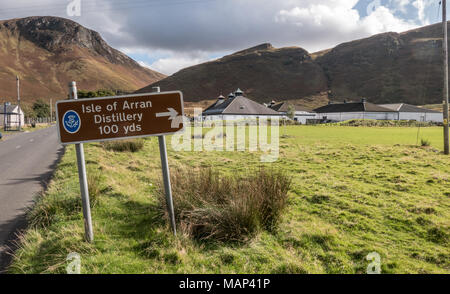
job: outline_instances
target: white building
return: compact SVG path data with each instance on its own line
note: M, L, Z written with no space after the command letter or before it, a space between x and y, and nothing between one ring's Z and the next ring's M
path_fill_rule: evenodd
M317 118L317 114L305 108L304 108L297 106L292 106L294 109L294 117L293 119L301 124L306 124L308 119L315 119ZM284 117L282 118L288 118L288 114L289 108L291 105L289 103L285 102L281 102L277 103L273 100L268 106L269 108L278 112Z
M17 105L12 105L9 103L4 103L6 104L0 106L0 126L5 128L5 124L7 129L18 128L19 126L19 118L20 120L21 126L24 126L24 113L21 108L19 112L19 106Z
M268 118L273 117L282 117L278 112L268 108L263 105L249 99L243 96L243 92L239 89L234 94L232 93L226 98L220 95L216 102L204 110L202 114L204 121L211 120L241 120L259 118L264 117Z
M423 108L403 103L397 104L381 104L380 106L394 110L397 114L397 120L411 120L427 122L443 122L443 113L441 112Z
M364 98L359 102L353 102L333 103L331 102L327 105L318 108L314 110L317 114L317 118L319 119L339 122L354 119L363 119L386 120L398 120L398 115L396 111L391 109L367 102Z

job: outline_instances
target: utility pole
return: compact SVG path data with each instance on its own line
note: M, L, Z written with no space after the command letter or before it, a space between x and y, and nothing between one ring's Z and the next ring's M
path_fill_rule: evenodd
M448 62L448 38L446 10L446 0L443 0L442 3L443 27L443 31L444 35L443 42L444 79L444 88L443 92L444 96L443 110L444 136L444 154L449 155L450 150L449 147L449 90L448 85L449 87L448 81L449 77Z
M51 125L53 120L52 111L52 99L50 99L50 123Z
M20 80L18 74L16 77L17 87L17 91L18 107L18 111L19 127L19 131L21 131L21 116L20 99Z

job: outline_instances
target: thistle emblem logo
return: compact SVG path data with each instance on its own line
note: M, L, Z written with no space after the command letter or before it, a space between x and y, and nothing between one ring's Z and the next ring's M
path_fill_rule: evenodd
M80 128L81 124L81 122L80 117L76 111L70 110L65 113L63 117L63 124L64 128L68 133L73 134L78 132Z

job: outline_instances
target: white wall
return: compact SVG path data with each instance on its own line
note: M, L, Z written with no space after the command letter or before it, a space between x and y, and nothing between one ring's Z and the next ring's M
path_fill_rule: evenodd
M263 118L269 118L274 116L270 116L250 115L211 115L209 116L205 116L203 117L203 121L220 120L230 120L228 121L238 120L255 119L260 117ZM280 118L281 118L281 116L277 116Z
M10 127L14 128L19 126L19 116L15 114L11 114L13 115L6 115L8 116L7 119ZM5 120L5 116L4 114L0 114L0 126L2 126L4 127ZM20 117L21 125L24 126L24 121L25 123L24 117L24 113L21 109L20 113ZM2 105L0 105L0 112L4 112L4 109ZM17 113L18 109L18 107L16 107L13 112L16 113Z
M412 120L430 122L443 122L443 114L441 113L424 113L404 112L400 112L399 114L400 120Z
M363 119L386 120L397 120L399 115L395 112L348 112L346 113L320 113L317 115L319 119L324 119L325 117L329 120L338 121L345 121L353 119Z
M314 113L307 113L297 114L296 112L294 119L296 121L299 123L304 124L306 124L307 120L310 119L317 119L318 117L318 115Z

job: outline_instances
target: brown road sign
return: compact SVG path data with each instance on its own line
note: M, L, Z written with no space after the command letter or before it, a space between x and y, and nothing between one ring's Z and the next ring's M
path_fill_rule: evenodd
M89 99L68 100L58 101L56 104L56 111L58 122L58 129L59 139L62 144L71 144L96 141L100 141L151 136L166 135L181 131L184 129L183 119L184 115L183 98L181 91L171 92L151 93Z

